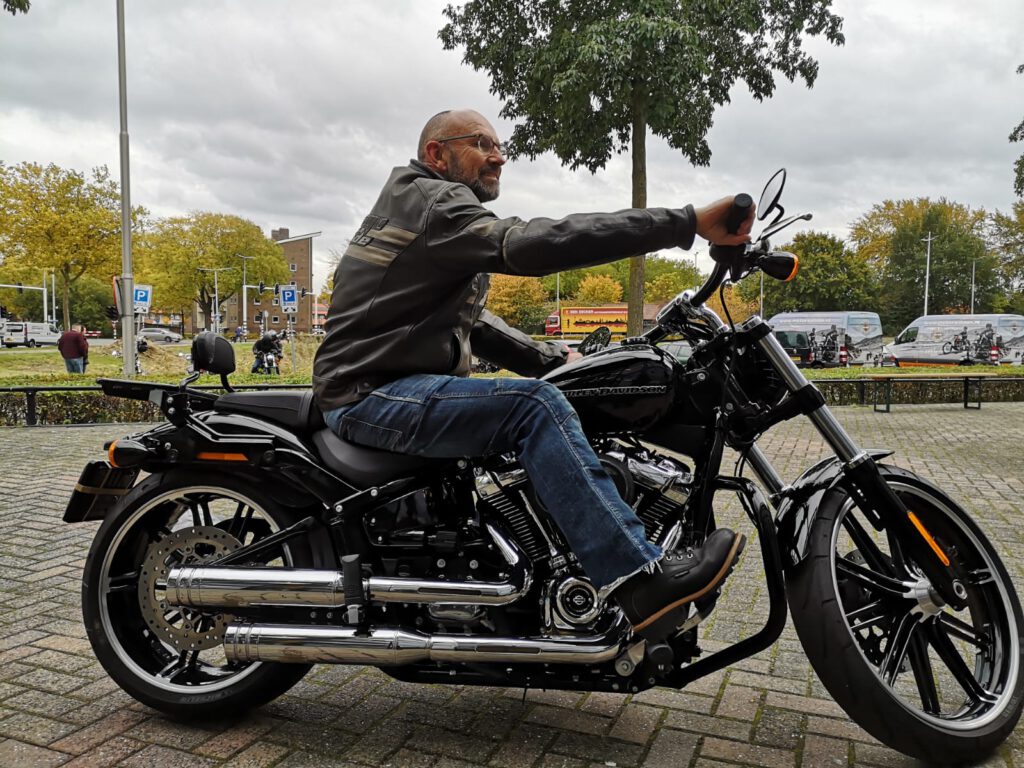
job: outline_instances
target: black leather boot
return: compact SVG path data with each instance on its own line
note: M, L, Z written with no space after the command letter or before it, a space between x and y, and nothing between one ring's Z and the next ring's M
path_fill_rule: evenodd
M729 529L717 529L709 536L701 547L669 552L665 554L654 573L640 572L618 587L611 595L623 610L635 632L652 641L659 641L671 635L686 619L690 603L707 595L722 584L735 565L745 545L745 537Z

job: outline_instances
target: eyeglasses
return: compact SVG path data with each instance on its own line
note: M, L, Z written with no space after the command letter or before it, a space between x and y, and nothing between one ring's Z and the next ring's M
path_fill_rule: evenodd
M444 143L457 140L466 139L476 139L476 146L480 151L486 155L495 153L503 157L505 156L506 147L500 142L496 142L486 135L478 133L435 139L440 143Z

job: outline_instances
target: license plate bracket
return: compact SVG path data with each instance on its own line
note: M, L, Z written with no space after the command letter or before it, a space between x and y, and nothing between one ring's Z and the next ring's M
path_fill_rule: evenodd
M103 460L90 461L84 468L78 482L65 510L63 520L67 523L74 523L98 520L102 520L122 496L129 492L140 472L139 468L117 468Z

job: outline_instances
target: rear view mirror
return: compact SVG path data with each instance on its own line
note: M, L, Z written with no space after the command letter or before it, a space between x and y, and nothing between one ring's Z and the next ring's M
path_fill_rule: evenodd
M778 204L785 184L786 176L786 171L783 167L771 177L764 188L757 207L757 218L762 221L766 219L770 213L777 209L780 211L780 216L784 213Z

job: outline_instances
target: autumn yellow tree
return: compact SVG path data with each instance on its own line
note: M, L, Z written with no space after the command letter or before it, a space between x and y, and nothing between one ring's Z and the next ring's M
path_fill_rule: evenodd
M152 283L154 306L185 309L197 303L207 318L216 315L213 308L215 297L223 304L241 291L242 275L240 255L255 257L247 266L247 278L250 284L262 281L268 284L282 283L290 279L290 273L282 255L281 247L265 235L255 223L233 215L205 212L193 212L188 215L160 220L138 243L138 269L142 281ZM214 273L200 269L227 268L231 271L219 272L215 284Z
M0 252L3 256L3 272L6 279L38 284L44 271L54 271L62 300L64 324L67 329L71 318L70 295L72 286L85 275L107 282L120 271L121 219L119 190L105 167L94 168L89 175L52 164L45 166L27 162L14 166L0 165ZM132 212L133 227L145 216L145 208L135 208Z
M706 305L713 310L727 323L730 316L734 323L738 323L757 313L759 308L757 300L748 300L743 298L736 285L727 285L724 290L725 302L728 312L728 317L724 310L718 290L707 300Z
M621 284L612 278L605 275L596 274L588 276L581 281L579 289L575 297L575 302L582 305L597 305L621 302L623 292Z
M499 274L491 275L490 290L486 305L488 309L511 325L527 332L535 330L542 323L546 313L546 292L539 278Z

